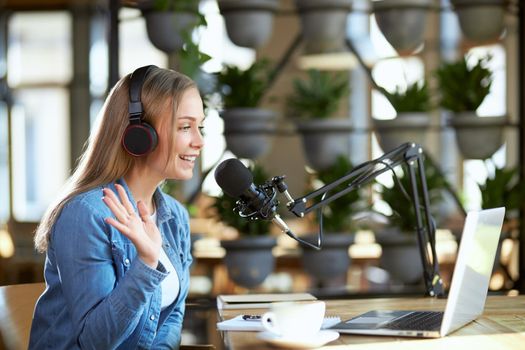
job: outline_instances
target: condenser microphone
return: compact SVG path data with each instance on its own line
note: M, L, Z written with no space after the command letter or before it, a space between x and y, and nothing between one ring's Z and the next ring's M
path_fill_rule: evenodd
M226 194L234 198L238 198L238 208L240 207L239 213L241 216L265 220L270 220L280 228L285 233L291 232L289 228L276 212L278 202L261 188L257 187L253 182L253 176L251 172L242 162L234 158L226 160L219 164L215 171L215 179L217 183Z

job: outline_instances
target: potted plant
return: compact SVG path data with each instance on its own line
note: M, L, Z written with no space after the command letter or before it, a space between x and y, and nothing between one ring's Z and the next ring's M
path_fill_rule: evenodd
M237 157L253 159L265 154L270 148L270 137L275 128L275 113L270 110L257 107L267 89L269 82L269 60L260 60L254 62L248 69L242 70L235 66L227 65L218 75L219 90L223 98L224 111L220 114L224 121L224 132L228 149L232 151Z
M501 116L489 117L478 117L476 111L490 91L493 78L491 70L487 66L491 56L487 56L478 60L475 65L469 65L467 56L456 62L441 64L436 73L441 94L440 105L453 113L449 123L456 129L456 139L460 150L465 158L472 159L487 159L503 144L503 126L505 122L505 118Z
M506 8L508 4L508 0L451 0L454 9L458 16L459 23L462 31L465 37L470 40L477 43L497 40L501 35L504 29L504 20Z
M504 239L509 238L512 232L518 230L520 226L520 212L524 206L523 198L525 197L525 183L520 181L519 176L519 167L500 168L493 166L494 171L489 175L484 183L478 184L481 194L481 205L482 209L487 209L499 207L506 207L505 217L502 231L495 260L494 269L497 269L500 265L500 261L501 245Z
M348 15L352 7L352 0L295 0L296 9L300 16L302 29L302 36L305 43L305 52L311 54L319 53L338 52L347 47L345 42L347 26L346 26Z
M308 71L308 76L305 80L297 78L293 82L293 92L288 98L288 114L295 117L295 123L298 131L301 135L306 158L309 166L316 170L323 170L333 165L340 154L348 156L349 150L349 134L352 129L349 118L332 118L338 111L341 99L349 93L348 81L346 77L332 73L312 69Z
M382 200L391 208L391 214L387 216L389 223L387 227L376 233L376 241L382 246L382 254L380 260L380 266L389 272L393 280L409 284L420 283L423 273L423 268L417 241L416 224L416 217L412 201L408 196L411 190L410 180L405 166L400 172L400 168L395 168L397 181L394 177L394 186L387 186L378 182L378 187ZM424 160L425 176L430 202L432 215L435 216L443 197L443 191L446 187L446 180L432 162Z
M228 36L233 43L239 46L254 48L258 48L267 42L272 32L274 14L277 10L279 6L279 0L219 0L218 3L220 11L224 18Z
M393 93L381 87L380 90L392 105L398 114L395 119L373 119L374 126L379 143L382 149L386 152L391 150L406 142L413 142L419 144L423 144L426 138L426 131L430 124L430 120L429 111L431 110L430 95L427 83L416 82L407 86L404 90L398 85Z
M432 0L376 0L372 2L375 19L379 28L387 40L400 55L407 55L411 54L423 44L428 12L432 6Z
M346 282L346 275L351 262L349 254L349 247L354 241L354 233L357 228L354 218L355 214L365 209L366 203L360 189L349 192L324 208L322 212L323 232L322 250L317 250L302 246L302 264L309 275L322 286L332 285L339 282ZM339 155L334 165L313 175L310 187L316 189L339 179L350 172L354 168L346 156ZM318 233L305 236L307 241L316 242ZM334 189L334 193L344 189L349 184L345 183Z
M204 16L200 15L198 8L200 0L154 0L145 2L140 7L146 22L146 26L148 37L155 47L169 54L181 49L184 43L183 32L190 32L196 27L206 23Z
M276 239L269 235L270 230L269 221L257 220L251 220L240 217L238 213L234 211L237 199L224 194L216 197L213 205L220 220L224 223L236 229L239 233L239 238L232 240L222 240L221 245L226 251L226 253L224 261L231 279L238 285L248 288L253 288L261 284L274 269L275 265L275 259L272 253L272 249L276 244ZM255 165L249 169L253 175L255 183L262 183L268 179L266 174L261 166Z

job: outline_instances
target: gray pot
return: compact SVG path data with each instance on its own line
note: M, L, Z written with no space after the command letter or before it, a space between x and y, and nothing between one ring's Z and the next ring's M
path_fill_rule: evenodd
M300 15L302 28L303 39L305 43L305 53L318 53L337 52L343 50L346 46L345 40L346 36L346 26L348 15L352 6L352 0L295 0L296 8Z
M347 233L334 233L330 234L323 234L323 240L321 250L317 250L302 246L302 264L306 272L317 280L325 284L330 282L330 280L336 279L341 277L345 277L351 262L351 259L348 252L349 247L354 241L354 235ZM307 235L304 239L313 243L317 243L317 234L315 235Z
M465 37L474 42L482 42L495 40L499 38L504 29L504 23L506 0L451 0L452 4L457 15L461 29Z
M269 151L275 127L275 113L269 110L257 108L231 108L223 111L221 115L224 121L224 133L226 140L227 148L239 158L247 158L254 159L263 155Z
M353 130L349 119L313 119L311 120L297 120L296 125L297 131L301 134L304 151L305 156L309 166L318 171L325 169L333 165L339 155L349 156L350 146L350 132Z
M254 48L258 48L267 42L272 32L274 15L279 5L279 0L220 0L218 3L220 11L224 18L228 36L233 43L239 46Z
M465 159L486 159L491 157L503 144L503 128L506 123L506 118L501 116L499 117L478 117L475 112L465 112L453 116L450 120L450 124L455 128L457 145Z
M171 53L180 50L183 44L183 39L181 35L182 31L193 28L196 24L198 19L197 14L189 12L176 12L154 11L145 11L144 14L148 37L149 39L155 47L167 53Z
M387 40L399 54L410 54L420 46L424 41L425 28L429 9L432 5L432 0L383 0L372 2L376 21L381 31Z
M379 143L383 151L387 152L407 142L411 142L423 145L427 136L427 130L430 125L430 117L428 113L420 112L422 113L400 113L395 119L386 120L372 119L376 135Z
M275 265L275 259L272 253L272 249L276 244L276 239L271 237L251 237L234 240L225 241L221 241L221 246L226 250L226 254L224 260L230 278L238 285L247 288L252 288L259 285L273 272Z
M401 233L398 228L390 227L375 234L376 240L382 247L382 252L379 263L380 267L388 271L392 278L397 281L407 284L414 284L422 281L423 275L423 267L417 241L416 233Z

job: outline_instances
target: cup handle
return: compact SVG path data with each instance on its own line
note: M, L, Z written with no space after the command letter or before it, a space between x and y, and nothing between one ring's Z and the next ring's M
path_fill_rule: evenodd
M272 312L267 312L261 316L261 323L264 329L270 332L275 334L280 335L276 322L276 318L274 313Z

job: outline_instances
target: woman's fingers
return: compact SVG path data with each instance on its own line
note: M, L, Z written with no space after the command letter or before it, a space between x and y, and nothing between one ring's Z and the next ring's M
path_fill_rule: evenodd
M155 223L152 219L148 209L144 202L140 201L137 204L139 214L145 226L145 230L147 235L155 242L157 242L162 239L160 238L160 233Z
M103 198L104 203L108 206L115 216L120 222L124 222L128 221L129 217L129 216L126 212L118 202L114 202L116 200L109 195L105 195Z
M122 185L116 184L115 186L118 192L120 199L121 202L125 209L127 213L131 215L135 212L133 206L129 200L128 195Z
M106 222L114 227L122 233L127 237L131 239L132 233L127 226L112 218L106 218L105 220Z
M151 220L151 215L147 207L143 202L139 200L137 204L138 209L139 213L140 216L143 221L146 222L150 220Z

